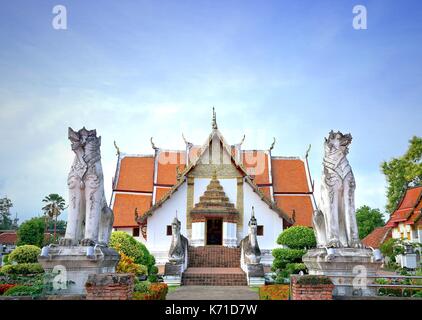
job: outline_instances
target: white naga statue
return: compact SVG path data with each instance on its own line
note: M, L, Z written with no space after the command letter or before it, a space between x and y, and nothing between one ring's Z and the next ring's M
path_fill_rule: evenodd
M181 222L175 217L172 223L172 240L169 252L169 259L170 263L177 264L183 264L185 260L186 251L188 246L188 241L181 233Z
M97 245L107 246L111 235L113 220L113 213L107 204L104 191L104 183L100 152L101 138L96 136L96 130L88 130L84 128L76 132L69 128L68 137L71 142L71 147L75 154L75 158L68 176L69 198L68 219L65 237L61 240L60 244L66 246L77 245L88 246Z
M352 169L346 157L353 137L349 134L345 134L331 131L325 141L324 145L325 151L323 162L323 172L321 182L321 195L320 210L314 211L313 221L318 247L345 247L360 248L362 245L359 239L355 210L355 203L354 194L356 185Z
M257 221L254 215L254 207L252 207L252 215L250 220L248 224L249 229L248 230L248 235L242 240L240 244L242 253L243 254L243 258L246 264L259 264L261 259L261 252L258 244L257 237L257 227L258 229Z

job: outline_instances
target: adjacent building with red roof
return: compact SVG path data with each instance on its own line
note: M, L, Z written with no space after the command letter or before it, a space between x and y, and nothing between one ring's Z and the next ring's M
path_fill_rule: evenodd
M396 209L391 215L386 225L388 227L392 229L392 237L396 239L406 240L408 241L422 243L422 216L421 212L422 204L422 186L416 186L418 187L409 188L404 195Z
M396 209L391 215L385 226L377 228L361 241L367 246L377 248L388 239L393 238L411 242L422 243L422 216L421 212L422 204L422 186L407 189L399 204Z

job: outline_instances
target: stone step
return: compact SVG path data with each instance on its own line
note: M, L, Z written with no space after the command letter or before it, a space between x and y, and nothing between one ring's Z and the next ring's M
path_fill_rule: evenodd
M205 268L240 268L240 248L230 248L222 246L203 246L201 247L189 247L188 252L188 267Z
M182 275L182 285L191 285L214 286L246 286L247 284L246 274L239 268L193 268L189 267Z

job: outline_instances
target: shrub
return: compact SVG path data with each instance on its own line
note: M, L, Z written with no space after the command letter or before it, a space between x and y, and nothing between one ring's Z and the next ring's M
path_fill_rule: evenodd
M298 274L302 271L304 273L306 273L307 269L304 263L290 263L288 264L287 264L285 269L288 273L289 274Z
M2 268L2 272L6 274L25 275L32 274L36 274L43 273L44 271L42 267L39 263L19 263L21 264L9 265L5 266Z
M133 300L165 300L168 290L168 288L167 284L163 283L152 283L148 285L148 289L147 292L135 291L133 294Z
M129 257L125 254L123 252L119 252L120 256L120 260L116 268L116 272L121 273L131 273L137 275L146 275L147 273L147 267L143 265L140 265L135 263L133 258Z
M295 263L301 263L302 261L302 257L306 252L306 250L300 249L277 248L272 250L272 255L273 255L275 259L274 259L272 267L273 271L275 271L285 269L288 264Z
M297 278L297 284L306 285L317 285L332 284L332 282L330 278L325 276L305 275L306 276L301 276Z
M134 292L144 293L148 293L149 291L150 282L146 281L140 281L135 278Z
M295 226L287 229L282 232L277 239L277 244L284 245L292 249L307 249L312 248L316 246L316 240L314 232L312 228L301 226Z
M23 245L16 248L10 253L9 257L9 261L13 263L14 262L19 263L17 264L24 263L35 263L37 262L37 258L40 254L42 250L38 247L33 245Z
M44 246L44 238L45 222L43 217L36 217L22 223L17 232L18 237L17 246L28 245L34 245L40 247Z
M110 239L109 246L115 249L120 252L122 252L127 256L133 259L135 263L146 266L148 270L148 273L152 274L154 270L155 259L149 252L147 248L133 237L125 232L121 231L117 231L112 233Z
M5 291L6 291L11 288L16 286L16 284L0 284L0 295L3 295Z
M10 264L9 257L9 253L8 255L4 255L3 258L3 265L7 265Z
M422 290L421 290L419 291L417 291L414 295L413 293L412 297L422 298Z
M6 296L33 296L40 295L42 292L42 286L29 286L21 285L17 285L7 290L3 295Z
M267 285L259 287L259 299L262 300L288 300L289 298L289 285L277 284L275 285Z

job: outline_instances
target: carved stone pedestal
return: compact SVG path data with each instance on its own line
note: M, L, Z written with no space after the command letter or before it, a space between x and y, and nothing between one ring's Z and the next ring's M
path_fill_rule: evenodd
M181 285L182 275L184 268L183 264L178 264L166 263L165 265L164 278L164 282L168 285Z
M52 273L53 275L49 281L52 282L54 294L63 295L69 295L86 294L85 284L90 274L114 273L117 264L120 258L119 254L114 249L102 247L93 247L73 246L69 247L59 246L54 247L50 247L47 252L43 252L43 256L38 257L39 262L47 273Z
M329 249L321 248L309 250L302 258L311 275L324 275L329 277L335 286L332 296L371 296L375 295L375 288L366 286L374 282L375 278L367 278L367 276L376 276L379 269L383 261L375 261L372 249L342 248Z
M245 270L247 277L248 285L251 286L257 286L264 285L265 283L265 274L263 266L261 263L257 263L259 264L247 264Z

